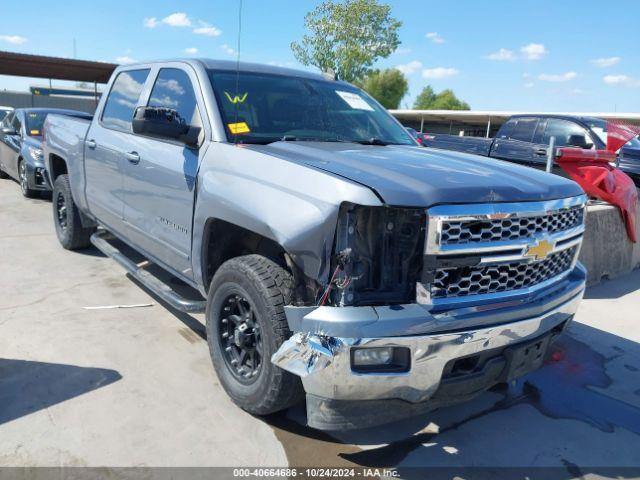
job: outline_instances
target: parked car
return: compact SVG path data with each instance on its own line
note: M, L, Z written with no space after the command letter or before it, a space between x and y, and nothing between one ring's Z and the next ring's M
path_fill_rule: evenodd
M0 123L10 112L14 111L13 107L4 106L0 106Z
M479 165L475 156L421 148L386 110L359 88L317 74L255 64L193 59L117 67L91 121L49 114L45 124L44 158L53 185L53 218L60 245L71 250L94 245L122 265L134 277L178 311L205 312L208 344L219 381L237 406L261 416L287 408L305 395L309 426L322 429L354 428L388 422L445 404L466 400L495 384L511 380L541 366L550 343L570 323L585 289L585 270L577 260L584 229L585 196L576 182L505 162L487 161ZM119 251L112 239L117 238L196 290L202 298L186 298Z
M51 192L51 187L45 176L41 144L42 144L42 129L46 116L51 113L61 114L90 120L92 116L82 112L71 110L36 108L12 110L3 120L0 127L0 178L12 177L20 183L22 194L28 198L34 197L41 192Z
M418 143L418 144L422 145L423 141L422 136L422 134L418 132L413 128L409 127L405 127L407 131Z
M547 150L551 136L555 137L555 147L573 147L589 149L605 149L607 145L607 136L608 122L599 118L556 115L518 115L512 117L500 127L495 138L488 138L435 134L425 136L424 146L469 153L501 159L544 170L546 166ZM632 178L636 184L640 187L640 140L636 137L619 150L620 168ZM562 173L559 168L555 168L554 173Z

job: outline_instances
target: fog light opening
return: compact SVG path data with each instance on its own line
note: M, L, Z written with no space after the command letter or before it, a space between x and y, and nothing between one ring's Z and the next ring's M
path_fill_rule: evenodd
M360 373L399 373L409 371L410 365L410 352L409 348L403 347L375 347L365 348L351 348L351 367L353 372Z

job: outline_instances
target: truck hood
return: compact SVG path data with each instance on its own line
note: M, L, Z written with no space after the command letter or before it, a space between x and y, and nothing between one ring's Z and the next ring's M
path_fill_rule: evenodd
M582 190L575 182L531 168L469 154L409 146L376 146L351 143L307 142L278 142L267 145L253 145L248 148L338 175L371 188L388 205L426 207L444 203L474 203L538 201L570 197L583 194Z

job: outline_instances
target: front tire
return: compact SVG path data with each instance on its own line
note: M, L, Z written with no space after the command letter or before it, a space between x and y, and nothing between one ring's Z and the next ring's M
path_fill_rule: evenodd
M253 414L265 415L286 409L302 399L303 391L300 378L272 364L270 360L272 355L290 335L283 307L291 301L293 286L292 275L273 261L259 255L248 255L229 260L220 267L212 280L207 301L206 319L207 339L213 364L221 384L232 400L243 409Z
M20 160L18 166L19 182L22 194L26 198L33 198L38 195L38 191L33 189L29 188L27 166L25 160Z
M57 177L55 181L52 197L53 213L53 218L58 240L63 247L68 250L76 250L86 248L90 245L90 238L96 228L83 228L79 211L73 200L68 175L64 174Z

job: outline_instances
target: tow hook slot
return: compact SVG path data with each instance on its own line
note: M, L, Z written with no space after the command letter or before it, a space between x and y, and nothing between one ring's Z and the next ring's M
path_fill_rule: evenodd
M271 356L271 362L277 366L287 371L303 378L325 368L330 365L334 358L334 355L340 347L341 343L338 339L318 334L314 334L298 332L293 335L281 345L281 347Z

